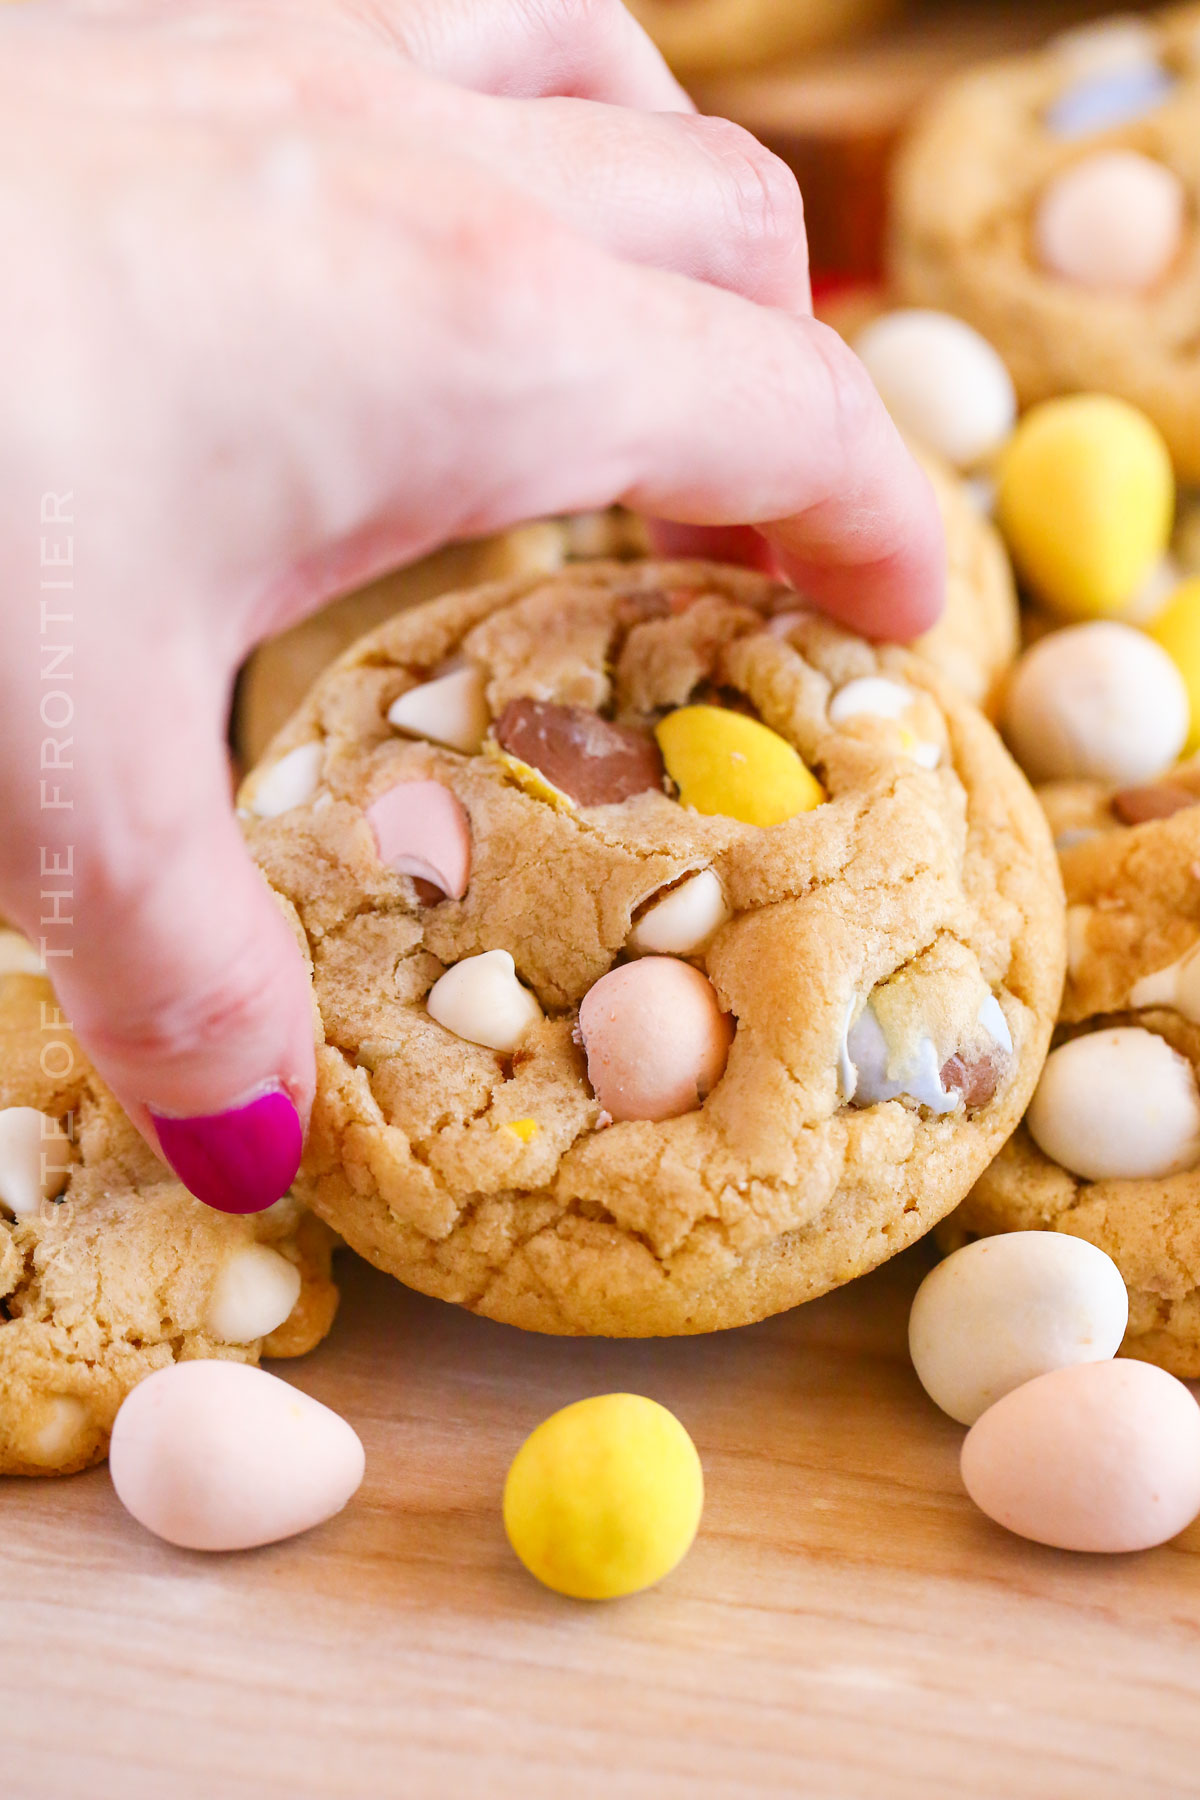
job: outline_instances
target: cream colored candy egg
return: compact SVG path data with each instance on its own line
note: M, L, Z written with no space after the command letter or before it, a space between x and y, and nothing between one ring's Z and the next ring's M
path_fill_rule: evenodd
M260 818L268 819L277 817L295 808L308 804L316 793L324 760L324 745L319 741L313 741L299 746L287 753L256 776L251 789L249 804L250 810Z
M972 1425L991 1405L1021 1384L1052 1369L1114 1357L1123 1338L1129 1313L1125 1284L1112 1258L1084 1239L1053 1232L1023 1231L980 1239L954 1252L926 1276L914 1299L909 1322L909 1349L918 1378L936 1405L959 1422Z
M71 1159L69 1139L56 1121L32 1107L19 1106L0 1109L0 1210L19 1218L36 1215L43 1200L54 1198L65 1185Z
M272 1333L289 1317L301 1292L301 1277L298 1268L285 1257L267 1245L253 1243L242 1246L231 1253L218 1272L209 1297L204 1323L206 1331L217 1342L245 1345Z
M361 1485L365 1459L360 1439L343 1418L296 1388L253 1366L221 1360L192 1360L161 1369L134 1388L121 1406L113 1430L109 1460L112 1483L124 1507L149 1531L183 1548L211 1551L243 1550L304 1532L339 1512Z
M1116 149L1096 152L1074 163L1052 179L1043 194L1034 219L1034 242L1041 264L1049 271L1079 285L1098 290L1140 292L1157 284L1178 257L1184 229L1186 195L1180 178L1162 164L1136 151Z
M388 711L388 721L398 730L408 735L429 740L465 754L477 754L481 748L490 724L484 673L473 666L453 670L409 690L397 698Z
M687 956L702 948L731 916L719 879L712 869L704 869L687 878L650 905L633 926L629 940L630 948L642 954L648 953Z
M959 468L972 468L993 453L1012 431L1018 407L1013 382L1000 355L977 331L960 319L938 311L915 309L890 312L870 323L853 344L897 425Z
M963 1481L970 1498L994 1521L1022 1537L1068 1550L1116 1554L1146 1549L1173 1538L1200 1513L1200 1409L1184 1384L1157 1367L1131 1359L1083 1363L1054 1370L1018 1387L983 1414L964 1440L961 1462Z
M1095 1031L1062 1044L1048 1058L1027 1115L1027 1127L1043 1154L1084 1180L1155 1179L1195 1167L1200 1160L1200 1095L1192 1065L1159 1037L1137 1026Z
M530 1028L544 1016L535 996L517 978L514 960L508 951L497 949L462 960L447 971L431 988L427 1001L428 1012L439 1023L463 1039L503 1052L514 1052Z
M1031 780L1094 779L1126 785L1148 781L1174 763L1188 736L1190 712L1186 685L1166 651L1133 627L1102 619L1049 634L1026 651L1010 677L1004 703L1003 728L1013 752Z
M1200 945L1196 945L1177 961L1140 979L1131 990L1128 1003L1135 1008L1151 1008L1160 1007L1174 1010L1193 1023L1200 1023Z
M722 1076L734 1033L733 1020L723 1012L711 983L692 964L654 955L613 969L591 988L581 1004L579 1021L591 1085L602 1107L614 1121L669 1119L697 1108Z

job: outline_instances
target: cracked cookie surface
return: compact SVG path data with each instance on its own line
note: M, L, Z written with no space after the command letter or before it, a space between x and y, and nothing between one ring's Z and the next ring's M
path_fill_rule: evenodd
M967 1190L1021 1116L1044 1055L1062 981L1062 901L1045 819L989 724L916 657L851 638L764 577L708 564L602 564L449 596L403 615L359 643L321 681L240 794L247 839L274 890L294 908L310 955L321 1022L317 1102L297 1192L369 1259L417 1288L504 1321L547 1332L646 1335L704 1331L760 1318L849 1280L929 1230ZM618 1020L646 1021L622 1008L643 945L690 970L665 1018L709 1031L702 1056L679 1062L669 1028L656 1038L674 1085L647 1098ZM680 804L671 776L710 807L718 740L745 791L745 759L769 750L770 800L792 814L766 827ZM545 745L553 715L556 757L572 745L619 746L624 799L580 805ZM398 874L386 820L415 818L417 801L445 838ZM289 757L316 764L290 811L258 816ZM522 763L493 734L515 702L539 702L538 729L521 737ZM485 986L503 1000L486 1043L455 1034ZM611 1124L588 1073L635 1110ZM457 737L470 752L399 731L388 717ZM637 781L628 782L627 734L648 746ZM462 888L460 856L460 812L469 832L469 872ZM464 703L468 689L485 702L482 727ZM655 741L670 774L650 774ZM581 733L579 708L603 716Z
M1025 406L1062 394L1092 391L1119 396L1142 408L1162 430L1182 475L1200 480L1200 362L1195 344L1200 272L1194 217L1200 192L1200 7L1193 5L1150 17L1165 81L1136 115L1089 131L1054 129L1055 110L1090 80L1064 45L978 67L951 81L933 99L898 158L893 177L888 272L904 302L949 311L972 323L1001 352ZM1056 178L1095 154L1128 150L1177 176L1186 194L1187 222L1182 246L1163 276L1145 291L1126 292L1069 281L1042 266L1035 251L1038 209Z
M1193 763L1140 790L1105 790L1097 784L1058 784L1048 791L1053 815L1068 837L1061 859L1068 906L1068 974L1057 1037L1059 1043L1133 1029L1163 1043L1183 1061L1176 1066L1193 1089L1200 1060L1200 991L1188 982L1189 958L1200 943L1200 770ZM943 1248L954 1248L974 1237L1012 1230L1051 1229L1078 1235L1098 1245L1116 1262L1129 1289L1130 1316L1123 1352L1157 1363L1183 1378L1200 1377L1200 1160L1188 1154L1189 1166L1158 1176L1088 1179L1045 1154L1024 1122L960 1208L937 1232ZM1175 800L1176 809L1162 817L1145 811L1156 799L1163 807ZM1127 1086L1114 1104L1134 1097Z
M176 1360L217 1357L245 1361L304 1354L328 1332L338 1300L329 1272L332 1233L291 1198L249 1218L217 1214L187 1193L157 1160L98 1078L60 1015L48 980L33 972L0 972L0 1202L0 1302L0 1475L72 1473L103 1459L114 1417L124 1397L143 1378ZM22 1183L22 1149L38 1156L39 1134L46 1145L63 1146L63 1169L49 1185L59 1191L41 1200ZM241 1338L241 1328L263 1318L263 1300L276 1321L298 1287L290 1312L266 1337ZM20 1126L32 1120L32 1144L20 1143ZM5 933L5 951L12 952L15 934Z

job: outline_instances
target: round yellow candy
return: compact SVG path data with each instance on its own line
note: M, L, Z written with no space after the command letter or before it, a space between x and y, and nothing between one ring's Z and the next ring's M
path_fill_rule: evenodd
M505 1486L503 1508L505 1528L513 1549L529 1572L551 1589L578 1599L608 1599L635 1593L663 1579L681 1561L694 1540L703 1507L703 1477L698 1453L683 1426L666 1408L643 1396L618 1393L582 1400L551 1415L527 1438L511 1464Z
M668 773L679 789L681 803L701 814L725 816L754 826L772 826L821 804L826 795L791 744L767 726L743 713L712 705L692 705L671 712L657 726L656 735Z
M1109 617L1125 611L1167 548L1174 518L1175 486L1170 456L1162 436L1150 420L1128 403L1103 395L1080 395L1045 402L1027 412L1002 454L998 466L997 515L1020 574L1039 600L1059 613L1078 619Z
M1150 634L1172 659L1184 681L1188 696L1191 720L1186 748L1188 754L1200 748L1200 578L1192 578L1181 585L1149 627Z

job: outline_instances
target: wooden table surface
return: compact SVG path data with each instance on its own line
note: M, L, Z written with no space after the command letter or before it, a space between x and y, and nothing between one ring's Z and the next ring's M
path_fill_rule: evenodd
M392 1800L613 1800L705 1800L804 1795L806 1799L1153 1800L1200 1793L1200 1528L1141 1558L1088 1559L1009 1539L968 1505L956 1476L960 1432L921 1395L903 1349L907 1305L924 1266L921 1248L852 1288L755 1328L701 1339L645 1343L558 1340L518 1334L418 1297L347 1258L342 1316L323 1350L280 1371L351 1418L367 1443L367 1482L347 1513L301 1540L232 1558L181 1554L145 1535L118 1507L103 1469L72 1480L0 1483L4 1530L0 1623L0 1794L7 1800ZM699 1444L709 1492L701 1535L685 1564L660 1589L608 1606L571 1603L539 1589L515 1563L502 1534L498 1501L507 1462L526 1432L552 1409L586 1393L638 1389L675 1408Z

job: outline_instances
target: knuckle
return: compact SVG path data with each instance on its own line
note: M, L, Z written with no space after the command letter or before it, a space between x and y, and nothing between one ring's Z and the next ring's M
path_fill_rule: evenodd
M804 237L805 227L803 201L796 177L786 164L745 129L727 120L701 119L694 122L728 186L736 218L745 234L765 251L792 254Z

